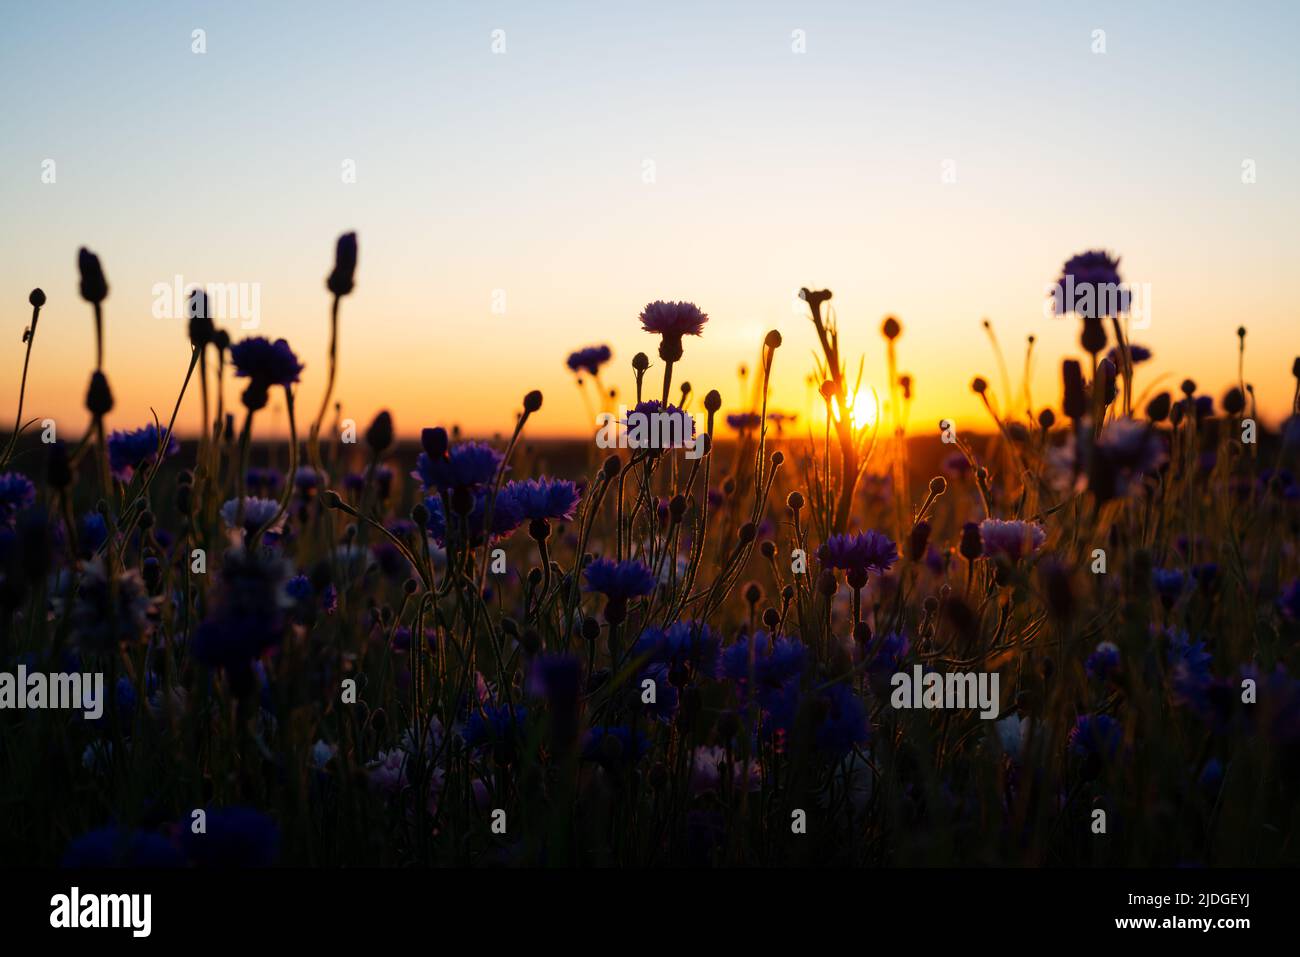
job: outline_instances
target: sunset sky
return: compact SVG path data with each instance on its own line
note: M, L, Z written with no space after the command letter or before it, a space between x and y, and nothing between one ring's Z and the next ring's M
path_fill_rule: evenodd
M1034 403L1059 405L1059 359L1079 353L1077 321L1043 317L1044 291L1070 255L1097 247L1121 254L1124 278L1152 290L1152 327L1133 336L1156 353L1138 382L1191 377L1217 400L1236 379L1236 326L1248 326L1246 369L1270 424L1289 410L1300 315L1285 278L1296 271L1300 194L1296 4L1113 3L470 3L34 3L0 8L0 338L0 429L11 426L32 286L49 295L34 349L25 417L53 417L74 438L86 427L82 403L95 354L90 307L77 296L76 251L83 244L99 254L108 278L106 367L118 402L109 427L130 428L169 414L190 356L184 321L152 316L153 286L175 280L257 285L261 326L230 333L287 338L305 364L300 403L314 409L324 383L329 298L324 286L339 232L359 233L357 291L343 302L338 398L359 422L388 407L402 433L453 422L476 434L508 429L527 389L545 391L535 435L579 435L593 428L563 360L573 348L607 342L616 356L606 379L631 392L630 356L656 347L636 321L642 305L657 298L693 300L712 317L701 339L689 339L677 379L722 391L725 411L738 411L737 365L754 362L765 331L781 330L774 405L804 414L815 331L793 297L799 286L832 288L846 355L883 392L882 318L894 313L903 323L899 362L916 380L913 430L952 417L961 429L989 426L968 382L982 373L1002 399L999 369L979 320L992 319L1018 389L1026 334L1038 336ZM197 391L185 402L182 430L198 427Z

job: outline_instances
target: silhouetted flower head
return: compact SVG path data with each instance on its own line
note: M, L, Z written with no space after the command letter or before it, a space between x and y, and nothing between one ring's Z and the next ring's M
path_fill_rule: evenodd
M696 433L694 417L674 404L663 405L659 400L652 399L640 402L630 411L623 423L627 429L627 444L630 449L663 449L688 447Z
M1293 621L1300 621L1300 578L1290 583L1282 592L1278 600L1278 605L1284 616Z
M136 642L147 634L153 604L140 573L134 569L121 572L111 581L102 560L87 562L77 589L71 615L72 632L79 648L96 651L115 651L120 645Z
M1075 313L1085 318L1097 318L1128 312L1130 294L1128 290L1121 287L1118 258L1113 259L1103 250L1093 250L1074 256L1065 263L1056 288L1054 304L1059 313Z
M1114 756L1122 739L1122 727L1107 714L1085 714L1078 717L1067 737L1067 744L1071 751L1079 756L1108 758Z
M243 691L252 685L251 663L265 651L280 642L286 622L284 611L289 601L283 590L287 568L278 557L261 551L249 552L237 547L227 552L222 563L217 599L213 613L196 631L193 647L195 657L210 668L225 668L234 684Z
M838 760L848 754L853 748L864 744L869 740L870 730L867 708L861 697L855 693L850 685L843 682L836 682L817 693L818 710L824 712L825 716L815 729L815 740L817 748L831 758Z
M664 361L672 362L682 358L682 338L686 335L699 336L709 317L692 303L656 301L647 305L640 315L644 331L661 335L659 354Z
M650 743L644 732L623 726L597 727L589 729L583 744L582 753L583 759L599 762L606 770L615 771L636 764L649 751Z
M673 672L682 669L684 677L705 676L716 679L721 673L722 636L718 631L703 622L679 621L665 630L653 627L645 629L634 647L635 655L649 655L649 661L665 664Z
M466 523L469 529L471 546L477 546L487 541L495 542L513 533L524 522L524 516L516 500L503 489L496 497L492 509L490 534L485 537L488 491L484 489L474 493L472 508L467 516L462 517L453 513L449 533L441 496L428 496L423 502L429 513L427 532L439 545L446 547L449 540L453 543L460 543L462 522Z
M36 503L36 490L34 484L25 476L17 472L7 472L0 475L0 523L12 524L17 512Z
M490 746L494 748L501 763L508 763L513 757L522 737L527 710L522 706L514 706L485 704L482 709L473 711L466 721L463 736L466 745L473 748Z
M245 482L250 491L256 493L275 493L280 489L283 483L283 477L279 470L272 468L250 467L246 473Z
M991 556L1003 555L1013 564L1022 558L1033 555L1045 543L1046 533L1042 526L1036 523L1017 520L984 519L979 526L984 554Z
M1183 572L1177 569L1169 569L1159 568L1152 571L1152 583L1155 590L1160 597L1171 604L1179 598L1185 590L1187 582L1186 577Z
M700 335L709 317L692 303L681 301L666 301L658 300L648 304L639 315L644 331L667 336Z
M724 675L738 684L743 696L748 693L752 674L753 686L760 694L765 690L780 689L803 672L806 658L806 648L798 639L782 636L773 640L766 631L758 631L752 635L743 635L723 652L722 665Z
M1153 354L1149 348L1129 342L1128 347L1132 363L1136 365L1150 360ZM1107 356L1118 368L1121 364L1122 357L1118 347L1113 347L1108 351Z
M584 371L592 375L598 374L600 367L610 361L612 354L610 348L604 345L583 348L570 354L567 360L567 364L571 371L576 373Z
M327 280L327 288L337 296L348 295L354 289L354 277L358 254L357 237L353 231L341 235L337 241L335 266Z
M883 533L873 530L862 532L833 534L829 537L819 550L819 560L827 567L845 570L867 571L882 574L898 561L899 556L896 543Z
M518 507L523 519L568 521L572 519L580 497L577 487L572 481L543 478L508 482L501 493L508 495Z
M742 432L749 431L758 428L762 422L762 416L757 413L733 413L726 416L727 425L734 430Z
M278 339L272 342L263 336L247 338L231 346L230 355L237 376L252 379L252 384L265 388L273 386L287 386L299 381L299 376L304 366L298 360L286 340Z
M108 295L108 286L98 257L84 247L79 250L78 259L78 264L80 276L80 293L85 300L92 303L102 302Z
M638 560L617 561L607 558L598 558L589 564L584 571L588 590L600 593L611 599L627 599L648 594L655 588L656 580L650 569Z
M279 511L279 502L271 499L254 497L228 499L220 508L220 514L227 527L233 530L241 529L246 533L251 535L274 517ZM281 516L275 527L268 529L268 532L278 533L285 517ZM241 501L243 506L243 518L242 525L237 524Z
M155 461L161 444L163 458L172 457L179 453L180 447L177 439L151 423L140 429L113 431L107 439L110 468L114 477L123 482L129 482L136 470Z
M421 481L426 490L450 491L458 487L474 489L486 486L493 482L505 456L487 444L478 442L464 442L451 447L444 458L434 459L423 451L417 458L417 467L412 476Z
M1118 671L1120 664L1120 652L1118 646L1111 642L1103 641L1097 645L1095 649L1088 657L1085 662L1085 669L1089 675L1103 680L1112 676Z

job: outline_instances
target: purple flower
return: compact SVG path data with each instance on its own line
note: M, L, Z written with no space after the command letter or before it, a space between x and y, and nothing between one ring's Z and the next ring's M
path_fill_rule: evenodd
M709 317L692 303L681 301L672 302L657 300L648 304L639 315L644 331L680 339L684 335L700 335Z
M1023 557L1034 554L1045 543L1046 533L1042 526L1036 523L1014 520L986 519L979 524L980 535L985 554L991 556L1003 555L1013 564Z
M156 425L150 424L138 430L121 430L110 433L107 441L111 473L120 481L129 482L137 469L156 460L161 445L163 458L175 456L180 450L179 443L174 436L162 433L163 439L160 443L160 431Z
M1118 268L1120 260L1101 250L1093 250L1076 255L1066 262L1053 294L1054 308L1057 314L1074 313L1085 318L1095 318L1126 313L1129 308L1130 292L1122 286Z
M588 590L600 593L612 600L624 600L651 593L657 583L652 571L637 560L616 561L608 558L598 558L590 563L584 570Z
M1122 728L1113 718L1105 714L1079 716L1067 737L1067 745L1073 753L1086 757L1113 757L1118 748L1122 738Z
M896 543L881 532L871 530L864 532L831 535L818 551L821 563L828 567L851 571L884 573L899 559Z
M726 419L727 425L734 430L741 432L752 430L758 428L762 422L762 416L757 413L739 413L727 414Z
M542 478L508 482L504 488L503 494L509 495L517 505L524 519L568 521L572 519L580 497L577 487L572 481Z
M585 760L599 761L606 770L613 771L634 765L649 751L649 740L643 732L622 726L598 727L590 728L583 743L582 756Z
M1097 645L1095 649L1086 659L1085 668L1089 675L1104 680L1109 678L1119 670L1120 662L1120 652L1118 646L1111 642L1103 641Z
M1278 605L1283 615L1291 621L1300 621L1300 579L1296 579L1284 589L1278 600Z
M849 684L838 682L826 688L818 695L819 703L826 713L815 732L816 747L835 760L845 757L854 747L867 743L870 733L870 728L866 706Z
M252 534L279 513L279 502L269 499L254 497L228 499L220 509L221 517L228 527L235 530L241 527L246 534ZM269 528L268 532L278 533L283 523L283 515L273 528ZM241 500L243 507L243 518L242 527L238 523Z
M484 443L474 442L465 442L452 447L444 458L434 460L424 451L417 457L417 469L410 474L422 482L426 491L433 490L450 491L457 487L464 487L474 489L489 485L494 481L504 458L503 454Z
M611 360L612 353L607 345L586 347L570 354L567 360L567 364L571 371L576 373L585 371L592 375L597 375L601 366Z
M715 678L721 674L722 637L717 631L703 622L679 621L665 630L649 627L639 638L634 649L636 656L649 655L649 661L667 665L673 678L687 679L699 675Z
M273 343L265 337L251 337L231 346L230 355L238 377L250 378L252 384L264 389L273 386L287 386L299 381L299 375L304 367L298 360L286 340L278 339Z
M633 449L665 449L690 447L696 432L694 418L691 414L672 404L664 405L658 400L647 400L637 404L629 413L623 424L627 427L627 446Z
M34 485L26 476L16 472L0 473L0 522L11 524L18 511L33 505L36 499L36 490Z
M1152 354L1151 350L1143 346L1132 343L1128 344L1131 361L1135 365L1148 361L1152 358ZM1121 355L1118 347L1113 347L1107 352L1107 357L1114 363L1117 368L1120 366Z
M452 515L450 537L441 498L435 495L425 498L424 503L429 512L427 531L439 545L445 547L449 539L453 542L460 542L462 522L467 523L472 546L483 544L486 538L494 542L511 535L523 523L524 517L515 499L503 489L495 498L492 509L490 534L485 535L488 493L486 489L475 492L473 506L467 516Z
M722 667L726 677L736 682L743 696L749 691L751 678L760 695L767 691L778 691L801 674L805 665L806 649L800 640L782 636L772 640L766 632L758 631L753 636L743 635L723 652Z
M1152 573L1152 581L1154 589L1166 605L1170 606L1181 596L1186 586L1186 578L1181 570L1174 569L1154 569Z

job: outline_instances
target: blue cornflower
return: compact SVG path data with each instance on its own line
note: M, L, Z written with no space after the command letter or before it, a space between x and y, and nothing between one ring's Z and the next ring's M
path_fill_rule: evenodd
M288 580L285 586L285 590L288 596L295 601L302 602L308 601L315 594L309 578L305 575L298 575Z
M1193 641L1186 631L1170 629L1167 633L1168 643L1166 656L1168 665L1172 670L1181 665L1186 671L1186 677L1200 683L1207 683L1211 679L1210 666L1214 657L1207 651L1204 641Z
M1074 313L1084 318L1098 318L1129 311L1130 292L1121 285L1118 257L1113 259L1103 250L1092 250L1077 255L1065 262L1054 296L1054 309L1060 314Z
M222 564L220 594L211 617L201 623L195 633L193 652L196 658L210 668L223 668L241 689L251 685L252 674L250 668L252 661L281 640L286 622L280 604L283 591L283 565L272 556L232 550L227 552Z
M611 599L626 599L648 594L655 588L656 580L651 570L638 560L617 561L607 558L597 558L584 569L588 590L600 593Z
M60 864L66 868L167 868L184 866L184 858L178 848L160 834L152 832L109 825L83 834L71 842Z
M487 745L495 745L499 750L503 745L513 747L517 740L521 736L527 713L523 706L494 705L485 704L481 711L474 711L467 719L463 735L466 745L470 747L479 747Z
M277 516L280 511L280 503L276 500L253 497L235 498L225 501L220 510L220 516L229 529L236 530L242 527L243 532L250 535ZM274 527L268 528L268 532L278 533L283 525L285 516L281 514ZM242 526L237 525L242 501Z
M694 418L690 413L671 403L665 405L656 399L641 401L629 412L623 423L627 429L626 440L630 449L661 451L676 448L689 448L695 439L696 429Z
M868 665L868 670L877 675L892 675L901 670L910 648L910 641L904 632L895 631L888 633L881 637L874 656Z
M473 507L466 517L453 515L449 534L441 497L435 495L427 497L424 502L429 514L427 532L439 545L445 547L448 541L458 542L461 535L462 521L467 522L471 540L470 544L476 546L484 543L488 490L481 490L474 495ZM503 489L494 499L489 539L495 541L508 536L516 530L523 521L523 516L514 498Z
M93 554L104 544L108 536L108 529L105 517L98 511L85 513L78 524L78 537L81 548L88 554Z
M107 440L110 469L114 477L123 482L129 482L137 469L156 460L161 445L163 458L175 456L181 448L176 438L153 424L149 424L138 430L121 430L110 433Z
M297 468L294 473L293 482L295 490L304 498L309 498L323 483L322 475L313 467L305 465Z
M739 413L727 414L726 419L727 425L734 430L741 432L752 430L758 428L762 422L762 417L759 413Z
M34 485L26 476L16 472L8 472L0 475L0 521L11 524L18 511L31 506L36 501L36 490Z
M278 339L273 343L265 337L251 337L231 346L230 353L236 376L250 379L253 385L266 389L272 386L287 386L297 382L304 365L299 362L286 340Z
M542 478L508 482L504 488L504 493L509 495L517 505L524 519L568 521L572 519L581 495L572 481Z
M649 751L649 738L639 730L634 731L624 726L612 726L610 727L594 727L589 730L583 745L582 756L585 760L599 761L607 770L614 770L637 763Z
M748 692L751 677L760 694L765 690L778 690L801 674L805 665L806 647L797 639L781 636L773 641L765 631L758 631L753 636L743 635L732 645L724 650L722 656L722 669L726 677L736 682L743 695Z
M495 479L504 459L504 455L483 442L463 442L449 449L445 457L433 459L424 451L417 458L417 469L410 474L422 482L426 491L438 490L448 492L458 487L476 489L490 485Z
M830 535L819 551L819 557L822 563L828 567L851 571L885 573L899 558L896 543L881 532L870 530L865 532Z
M666 665L674 672L681 669L687 678L699 675L716 678L722 674L722 635L716 630L703 622L679 621L666 630L647 628L635 644L634 655L649 655L649 661Z
M627 602L632 598L652 593L657 583L653 572L641 562L634 560L617 561L606 558L599 558L590 563L584 570L588 591L594 591L605 595L607 600L604 614L606 621L612 624L619 624L626 618Z
M653 663L643 670L637 683L639 689L644 690L642 684L647 678L655 683L655 701L645 706L648 713L655 719L668 724L676 712L680 702L680 695L678 689L670 679L669 669L665 664Z
M1143 346L1137 344L1129 343L1129 350L1132 363L1136 365L1149 360L1153 357L1151 350ZM1121 358L1118 346L1110 348L1107 355L1118 369Z
M825 709L825 716L817 727L815 733L816 747L838 761L855 747L866 743L869 739L870 729L867 709L863 701L848 684L840 682L830 685L817 695L819 707Z
M567 360L567 364L571 371L576 373L585 371L594 376L598 374L600 367L611 359L612 354L610 348L606 345L583 348L570 354Z
M644 331L668 337L680 338L685 335L700 335L709 317L691 302L657 300L646 305L639 316Z
M1182 571L1177 569L1155 569L1152 573L1152 583L1155 590L1166 606L1170 606L1177 601L1185 589L1186 585L1186 578Z
M1067 744L1073 753L1081 756L1109 758L1114 756L1122 739L1122 727L1107 714L1079 715L1067 738Z
M190 827L182 830L183 847L191 860L200 867L227 868L246 868L269 867L275 864L279 855L280 831L275 821L260 811L246 807L235 806L208 810L206 814L206 833L195 834Z
M283 477L277 469L271 468L251 467L246 471L245 482L250 492L256 493L275 494L283 484Z
M1118 646L1111 642L1103 641L1097 645L1095 649L1088 657L1085 662L1086 672L1091 676L1104 680L1109 678L1118 672L1121 658Z
M1292 621L1300 621L1300 578L1288 585L1282 592L1278 599L1278 606L1284 616Z

